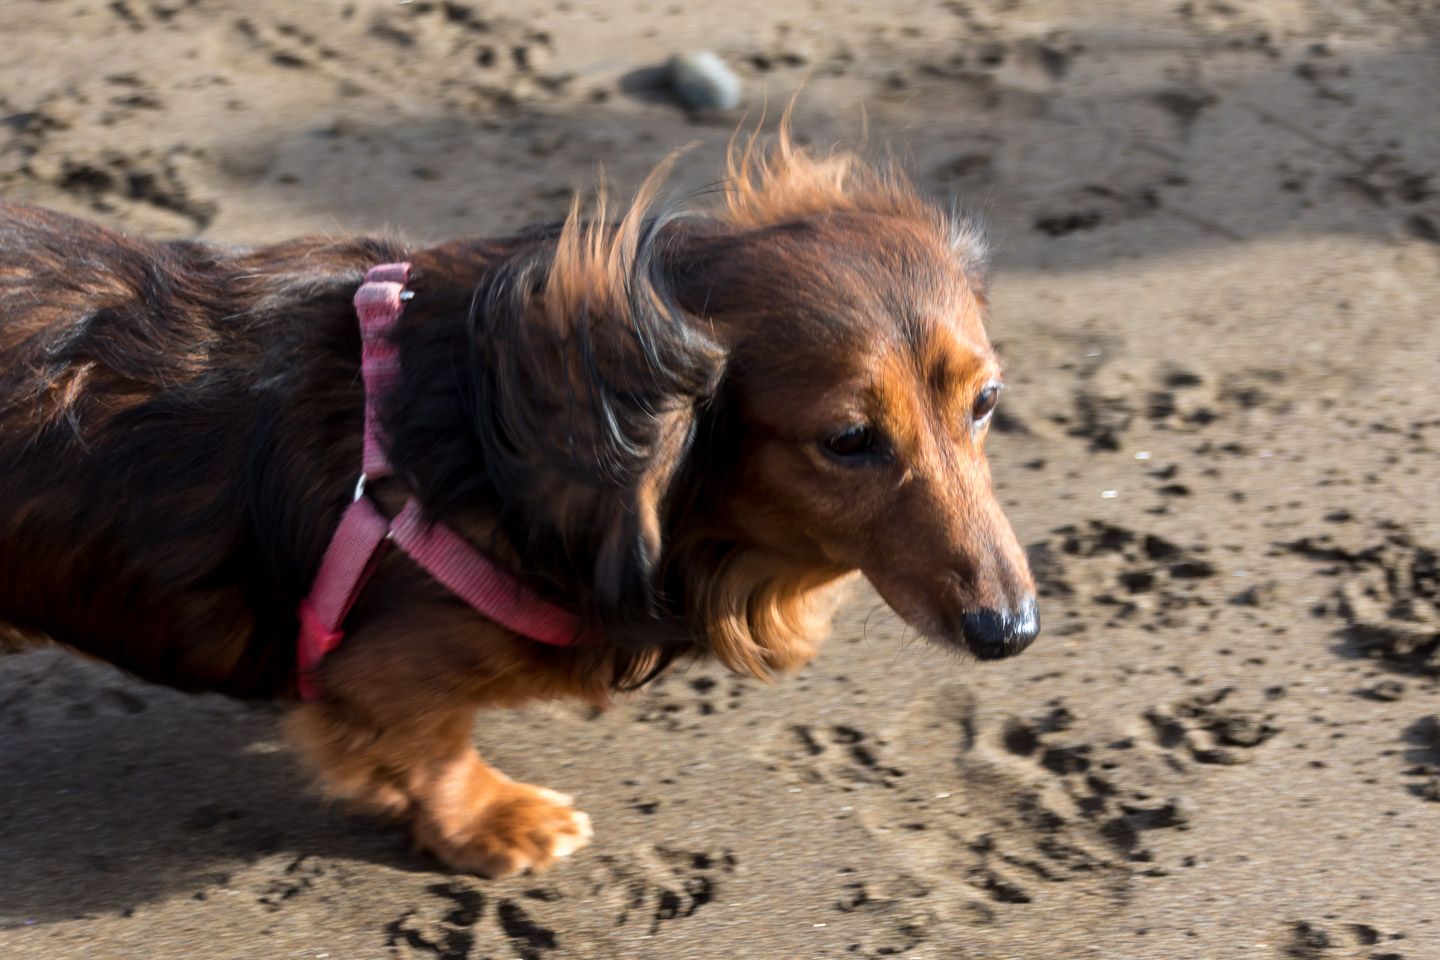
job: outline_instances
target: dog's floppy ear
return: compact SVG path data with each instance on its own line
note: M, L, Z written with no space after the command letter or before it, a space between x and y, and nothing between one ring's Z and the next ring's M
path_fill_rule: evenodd
M687 460L693 453L699 407L705 400L697 397L687 403L680 397L672 409L656 414L648 430L652 436L645 452L636 463L632 481L616 489L616 499L601 521L604 527L595 565L594 586L597 601L626 618L664 616L657 566L664 549L664 513L673 496Z
M652 197L669 166L669 160L653 172L619 226L606 224L603 192L594 218L582 223L577 202L560 234L544 291L545 322L553 329L568 329L578 363L566 376L572 386L571 451L593 468L589 501L580 508L594 552L593 596L604 618L628 619L662 614L656 568L664 548L664 510L694 444L697 422L721 380L726 362L725 351L684 314L672 290L672 266L655 251L660 237L684 229L684 224L648 212Z

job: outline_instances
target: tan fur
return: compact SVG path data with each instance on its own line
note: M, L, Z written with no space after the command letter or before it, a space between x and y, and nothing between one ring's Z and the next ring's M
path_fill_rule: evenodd
M10 646L43 634L159 682L256 698L295 694L295 611L356 480L364 407L352 295L366 268L382 261L411 261L414 295L396 332L403 376L382 408L395 476L369 484L368 495L391 516L413 495L486 553L595 627L599 641L559 648L516 637L467 607L394 550L384 555L345 623L345 641L319 665L320 702L294 707L286 731L329 794L408 824L417 843L451 867L497 877L543 867L589 840L589 821L561 794L515 782L483 763L470 740L476 710L564 698L600 705L678 658L713 657L736 673L769 681L815 656L846 583L862 572L908 622L952 650L973 649L961 626L972 611L1011 610L1034 593L1023 553L992 494L977 399L1001 374L983 327L982 244L966 223L934 207L897 171L795 145L785 124L774 148L732 144L720 207L673 221L651 211L674 158L660 165L616 223L604 192L588 218L577 201L559 231L411 250L396 240L304 240L248 251L142 241L32 208L0 205L0 640ZM833 442L858 426L878 438L874 456L846 459ZM97 498L120 475L125 496Z
M938 212L925 201L900 169L875 167L854 153L842 149L820 154L794 144L788 120L782 124L773 145L762 144L757 131L742 143L733 139L727 158L727 188L724 193L722 216L735 226L753 229L813 215L842 211L884 214L926 222L940 222Z

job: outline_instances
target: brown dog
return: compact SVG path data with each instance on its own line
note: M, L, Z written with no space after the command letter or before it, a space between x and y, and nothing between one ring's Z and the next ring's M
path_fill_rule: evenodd
M498 241L464 240L422 250L384 239L310 239L250 250L139 240L36 208L0 204L0 628L49 637L157 682L248 697L295 697L297 610L357 481L365 401L353 293L372 264L408 259L412 295L395 336L402 376L381 410L395 474L367 494L389 515L411 496L543 596L575 613L598 640L567 648L535 644L480 616L395 550L384 555L346 622L346 641L319 665L320 700L294 708L288 727L333 793L411 822L416 839L452 867L496 877L543 865L587 842L589 821L557 793L513 782L481 761L469 739L476 708L568 696L597 703L646 681L678 657L711 655L738 673L764 677L805 663L827 632L835 585L860 570L904 619L936 642L989 660L1021 651L1039 630L1027 562L993 495L983 445L1001 374L983 328L982 241L968 224L930 207L906 183L843 154L813 156L784 139L766 156L749 147L731 156L731 188L717 211L664 217L645 212L652 185L617 226L600 215Z

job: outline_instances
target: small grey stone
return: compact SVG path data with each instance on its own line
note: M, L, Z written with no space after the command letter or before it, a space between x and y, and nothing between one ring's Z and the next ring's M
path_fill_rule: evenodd
M740 78L710 50L673 55L667 66L670 82L677 97L688 108L694 110L729 110L739 105L741 94Z

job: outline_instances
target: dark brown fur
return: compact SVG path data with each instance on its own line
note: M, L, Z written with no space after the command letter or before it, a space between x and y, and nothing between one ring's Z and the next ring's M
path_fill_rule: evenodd
M297 608L357 478L364 406L352 295L369 265L409 259L414 293L398 331L403 377L383 414L397 476L371 491L391 512L409 494L603 633L604 642L560 650L513 637L464 606L396 553L387 554L347 622L347 640L320 668L323 701L295 709L289 726L332 792L411 821L417 839L452 866L496 876L542 865L588 839L588 823L558 795L508 780L483 763L468 742L476 708L574 696L599 704L681 656L714 655L735 671L763 677L803 664L826 634L836 585L860 569L901 614L934 639L960 647L966 611L1014 608L1033 592L1023 556L991 493L975 399L1000 373L981 324L980 243L966 223L939 214L900 179L875 172L845 153L815 158L782 141L769 155L747 146L731 158L732 189L719 211L670 217L646 212L658 175L618 224L599 214L501 241L461 241L419 250L392 239L310 239L250 250L139 240L36 208L0 204L0 628L49 637L163 684L257 698L293 697ZM885 438L885 457L843 460L825 451L828 438L858 422Z

